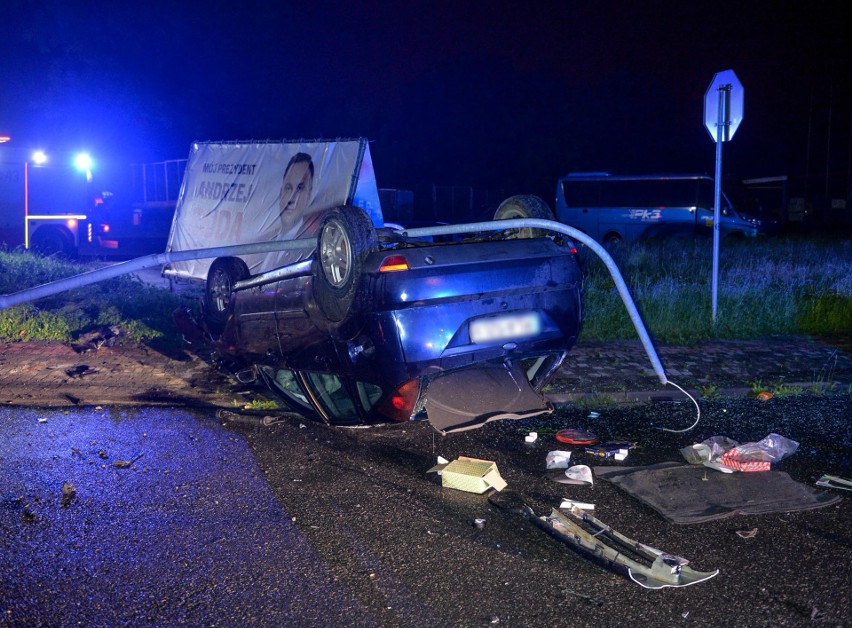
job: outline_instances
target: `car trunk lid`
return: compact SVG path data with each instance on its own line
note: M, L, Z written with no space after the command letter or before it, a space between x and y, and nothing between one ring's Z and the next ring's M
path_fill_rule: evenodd
M481 365L447 373L436 378L429 384L426 395L426 410L429 422L440 432L444 434L480 427L489 421L507 419L521 419L552 412L553 408L549 401L533 389L520 365L512 363Z

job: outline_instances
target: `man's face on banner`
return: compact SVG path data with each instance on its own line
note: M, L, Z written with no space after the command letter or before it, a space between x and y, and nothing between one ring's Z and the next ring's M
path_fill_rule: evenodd
M309 201L312 188L312 175L309 161L299 161L291 164L284 174L279 202L279 209L282 220L286 223L294 223L297 218L302 215Z

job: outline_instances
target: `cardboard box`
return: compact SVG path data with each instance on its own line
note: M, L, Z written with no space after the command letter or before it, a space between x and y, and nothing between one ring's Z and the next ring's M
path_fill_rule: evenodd
M496 465L493 461L484 460L462 456L446 464L438 464L427 471L440 474L442 486L459 490L480 494L492 488L498 491L502 490L508 485L500 475Z

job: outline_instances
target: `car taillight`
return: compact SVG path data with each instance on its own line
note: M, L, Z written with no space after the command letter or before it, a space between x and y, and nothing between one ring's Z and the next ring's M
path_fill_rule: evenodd
M387 418L400 422L409 420L413 413L419 397L420 389L419 381L415 379L406 382L401 385L387 398L378 406L377 411Z
M392 255L385 258L382 262L379 268L379 272L391 272L408 270L409 266L405 257L401 255Z

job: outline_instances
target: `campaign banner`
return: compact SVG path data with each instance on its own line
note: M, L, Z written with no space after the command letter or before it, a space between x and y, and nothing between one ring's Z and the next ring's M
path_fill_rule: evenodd
M193 143L168 240L168 252L279 240L291 240L316 237L325 211L336 206L356 204L366 209L377 228L383 224L376 183L366 139L329 141ZM254 274L307 258L313 250L306 249L242 257ZM213 259L173 263L172 272L179 276L205 279Z

